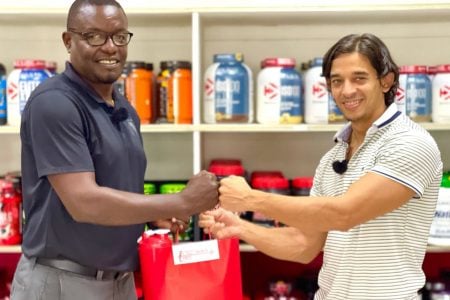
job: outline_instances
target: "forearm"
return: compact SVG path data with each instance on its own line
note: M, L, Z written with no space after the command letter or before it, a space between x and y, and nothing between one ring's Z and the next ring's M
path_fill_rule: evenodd
M80 222L92 223L101 225L118 226L123 225L140 224L161 219L165 219L184 216L189 213L189 208L185 206L180 194L158 194L149 196L140 194L121 191L105 187L98 187L85 193L77 202L75 207L68 209L74 219Z
M252 245L258 250L272 257L279 259L302 263L308 263L318 255L323 247L326 236L326 234L320 233L316 233L308 236L300 232L298 229L290 227L274 228L268 228L244 221L241 222L240 239Z
M287 196L276 194L263 192L256 190L252 190L249 195L248 204L248 210L261 212L268 217L272 218L290 226L298 228L305 232L311 232L315 231L324 232L343 229L343 224L347 224L347 215L346 208L335 204L340 202L339 197L321 197Z

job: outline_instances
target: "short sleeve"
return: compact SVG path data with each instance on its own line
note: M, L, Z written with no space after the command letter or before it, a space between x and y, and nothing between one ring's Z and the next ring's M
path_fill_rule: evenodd
M39 177L52 174L73 172L94 171L94 167L85 135L86 127L80 110L63 91L57 90L51 90L35 96L29 106L27 114L23 117L29 118L24 122L28 140L34 156Z
M426 133L420 135L407 133L401 136L398 136L385 144L379 151L375 165L371 171L381 174L409 187L413 190L421 197L425 189L428 186L434 181L437 175L442 173L442 164L440 152L434 140Z

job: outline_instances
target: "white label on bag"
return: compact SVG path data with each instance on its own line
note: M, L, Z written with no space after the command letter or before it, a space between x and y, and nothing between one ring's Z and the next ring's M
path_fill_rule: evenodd
M173 245L172 248L172 252L174 260L174 265L184 264L215 260L220 258L217 240L205 240L207 241L193 242L185 242Z

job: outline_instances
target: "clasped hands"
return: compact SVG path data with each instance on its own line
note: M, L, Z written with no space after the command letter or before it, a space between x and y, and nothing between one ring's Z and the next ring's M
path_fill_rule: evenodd
M252 190L244 178L242 177L232 175L221 180L219 188L219 207L215 209L204 212L199 215L199 227L203 228L204 232L212 235L217 238L239 237L242 229L240 225L244 221L240 219L237 213L251 210L251 192Z

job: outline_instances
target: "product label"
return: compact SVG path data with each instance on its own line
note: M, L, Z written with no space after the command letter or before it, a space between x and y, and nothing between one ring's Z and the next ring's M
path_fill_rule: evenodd
M226 120L231 120L235 116L248 116L249 112L250 101L249 97L250 91L249 83L250 83L248 71L240 64L229 65L222 66L220 64L216 71L215 82L215 107L216 119L217 121Z
M321 76L321 66L317 66L308 70L305 74L305 112L304 114L306 123L319 124L324 124L328 123L328 117L329 94L326 83L325 78Z
M280 124L287 123L299 123L302 121L303 111L303 102L301 90L301 79L299 74L293 69L281 69L281 81L280 94L281 98L280 115Z
M439 189L439 193L434 218L430 229L429 242L430 244L441 245L445 246L450 245L450 188L442 187Z
M406 79L406 114L413 119L420 117L429 117L431 120L431 105L432 93L431 82L426 74L409 74Z
M205 123L215 123L215 77L216 71L219 65L218 63L215 63L209 67L206 72L204 76L203 97L203 118Z
M434 77L432 85L432 95L433 99L432 108L432 118L433 122L443 123L450 122L450 74L442 73L444 74L438 74Z
M345 119L342 113L330 93L327 94L329 95L328 102L328 120L330 123L343 122L345 121Z
M399 85L396 92L395 99L394 101L397 106L397 108L400 112L405 113L406 113L405 103L406 99L406 91L405 93L406 87L406 74L400 74L399 77Z
M199 262L206 261L216 260L220 258L218 244L217 240L205 240L207 241L193 242L185 242L173 245L172 248L172 252L174 260L174 265L193 263Z
M0 119L1 119L5 120L6 116L7 101L6 100L6 77L4 76L0 76Z

